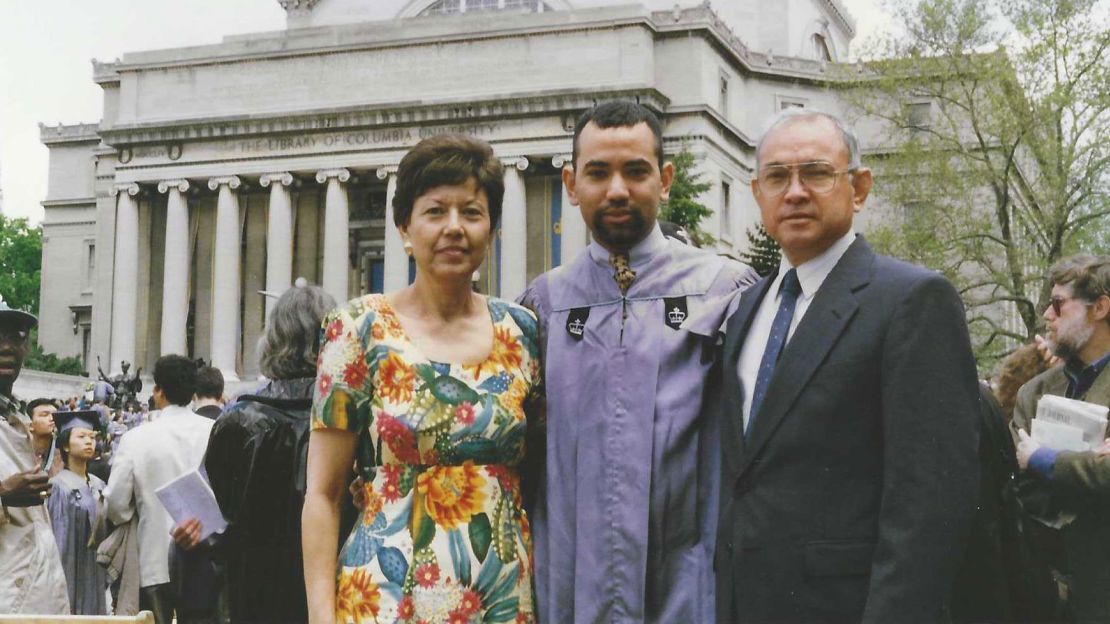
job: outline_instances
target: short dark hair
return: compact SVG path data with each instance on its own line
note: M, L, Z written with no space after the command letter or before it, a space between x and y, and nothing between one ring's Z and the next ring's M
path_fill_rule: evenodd
M497 227L501 215L504 192L503 166L487 142L463 134L446 134L430 137L420 142L403 157L398 168L396 189L393 201L395 226L408 226L415 201L428 191L439 186L464 184L471 178L475 179L479 188L486 192L492 230Z
M173 404L181 406L186 406L192 401L196 388L197 367L194 361L184 356L171 354L163 356L156 361L153 374L155 385L162 390L168 400Z
M195 395L199 398L208 398L219 399L223 397L225 382L222 372L218 369L210 366L204 366L197 369Z
M660 171L664 165L662 127L660 120L652 111L640 104L629 100L616 100L600 104L582 114L578 119L574 129L572 162L572 166L577 168L579 151L579 138L584 128L591 122L603 129L618 127L633 127L641 123L647 124L655 138L655 153Z
M59 403L56 399L46 398L36 398L28 403L26 407L26 413L28 416L32 416L35 409L36 408L43 405L50 405L55 407L56 409L60 409Z
M1063 259L1051 268L1051 280L1054 285L1072 285L1073 295L1088 301L1094 301L1103 296L1110 296L1110 256L1076 255Z

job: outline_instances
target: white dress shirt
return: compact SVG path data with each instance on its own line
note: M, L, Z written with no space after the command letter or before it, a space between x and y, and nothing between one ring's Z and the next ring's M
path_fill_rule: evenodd
M139 537L140 583L144 587L169 582L168 558L172 539L169 534L175 523L155 494L157 489L176 478L201 466L214 420L196 414L184 406L170 405L163 409L159 418L123 434L115 455L107 487L104 492L108 519L115 524L126 522L137 512Z
M780 286L784 276L791 268L795 268L802 291L797 300L787 338L788 343L824 281L857 237L854 229L850 229L844 236L819 255L796 267L792 266L786 257L782 256L779 271L759 305L741 349L737 373L744 392L743 423L746 431L750 416L752 396L762 359L769 337L770 331L781 300ZM746 294L754 292L749 289Z

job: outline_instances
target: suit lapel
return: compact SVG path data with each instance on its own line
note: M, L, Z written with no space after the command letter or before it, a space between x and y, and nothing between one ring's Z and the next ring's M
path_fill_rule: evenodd
M755 417L738 473L742 473L772 436L807 384L841 336L858 309L858 301L854 293L869 282L874 254L861 236L853 243L821 286L808 310L785 348L777 365L759 413Z

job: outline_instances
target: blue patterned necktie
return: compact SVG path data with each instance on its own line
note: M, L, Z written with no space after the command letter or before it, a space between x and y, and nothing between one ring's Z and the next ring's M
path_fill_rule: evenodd
M780 287L781 297L779 306L773 321L768 339L758 372L752 396L752 401L745 435L750 432L773 375L777 363L787 339L797 299L801 289L795 269L790 269L784 276Z

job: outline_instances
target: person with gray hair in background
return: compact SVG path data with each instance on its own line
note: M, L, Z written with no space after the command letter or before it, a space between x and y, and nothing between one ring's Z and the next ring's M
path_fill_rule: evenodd
M337 303L320 287L307 285L301 278L277 300L258 346L260 369L268 381L257 391L241 396L224 410L213 428L204 465L212 488L229 527L215 546L215 559L222 564L226 584L228 613L233 622L302 622L307 620L301 545L301 513L305 491L305 472L311 408L322 319ZM187 549L195 545L202 528L196 520L188 520L175 529L176 542Z
M1052 535L1058 537L1063 546L1051 553L1058 577L1066 585L1067 615L1075 621L1110 621L1110 500L1110 439L1098 451L1069 451L1046 447L1030 436L1040 399L1049 394L1103 406L1110 405L1110 256L1079 255L1063 259L1051 269L1052 294L1043 313L1047 328L1046 342L1060 363L1039 374L1020 388L1010 424L1022 473L1018 481L1020 499L1026 511L1049 527Z

